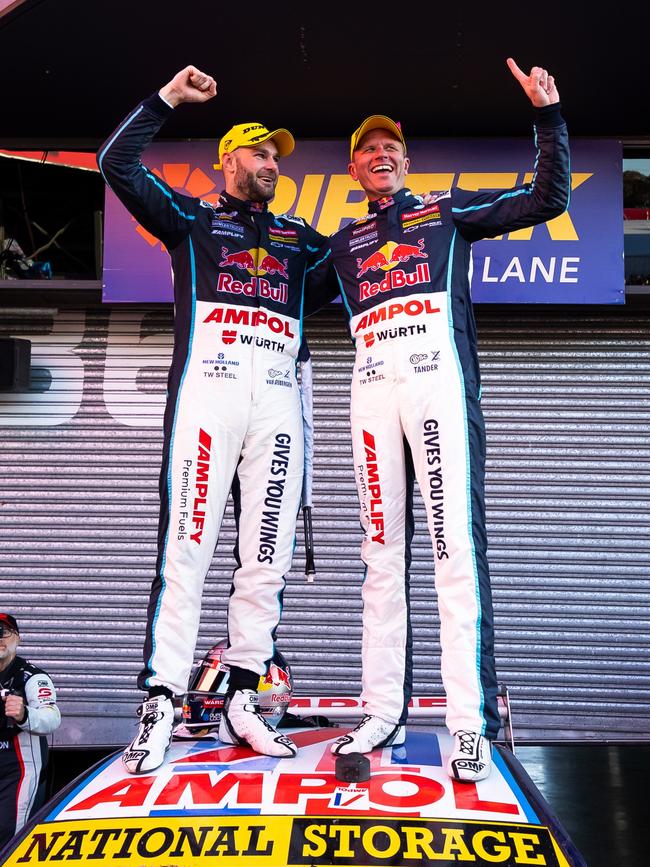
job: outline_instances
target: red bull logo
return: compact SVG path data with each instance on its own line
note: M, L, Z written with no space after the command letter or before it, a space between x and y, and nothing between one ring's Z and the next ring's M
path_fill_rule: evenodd
M364 260L360 258L357 258L357 266L359 270L356 277L359 278L365 274L369 270L375 271L386 268L389 263L389 261L380 249Z
M219 264L219 267L235 267L241 270L255 271L256 266L255 260L249 251L238 251L234 253L230 253L226 247L222 247L222 260Z
M246 271L255 276L273 275L277 274L288 280L288 258L280 260L261 247L235 251L231 253L225 245L221 247L221 260L218 268L235 268L242 271Z
M392 252L390 262L398 262L403 263L412 258L428 258L428 254L424 250L425 239L419 239L417 246L405 244L398 244Z
M428 254L424 250L425 240L419 239L417 246L402 243L397 244L391 240L365 259L357 258L358 278L362 277L367 271L390 270L400 263L404 263L413 258L428 258Z
M286 304L288 300L288 284L281 282L279 286L272 286L269 280L262 277L253 276L249 282L244 282L237 280L230 274L223 272L219 274L216 288L218 292L225 292L233 294L241 294L251 297L257 296L275 301L282 304Z
M287 689L291 689L291 684L288 672L283 669L272 662L269 666L268 672L266 676L260 678L261 683L266 687L273 685L277 687L284 685Z
M259 270L267 273L271 275L275 274L279 274L288 280L288 274L287 270L288 264L288 260L286 257L282 263L276 258L270 254L266 254L260 263Z
M428 263L418 263L414 272L407 273L403 269L395 268L388 273L384 279L379 282L373 283L369 281L362 281L359 285L359 299L363 301L382 293L401 288L430 282L430 273Z

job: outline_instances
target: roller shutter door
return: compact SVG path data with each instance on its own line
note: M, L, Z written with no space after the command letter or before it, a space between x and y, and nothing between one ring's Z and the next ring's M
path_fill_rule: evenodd
M620 310L477 309L488 442L487 501L499 676L510 688L518 737L640 738L647 734L650 723L648 617L650 446L650 365L647 312ZM171 346L171 310L166 306L3 312L0 334L32 339L32 394L0 394L0 459L3 493L0 509L0 609L14 611L22 624L25 655L51 673L60 692L65 722L55 738L56 743L120 744L130 737L138 695L133 684L139 667L149 586L154 567L162 408ZM334 309L311 319L305 328L314 354L316 449L314 494L317 573L315 584L305 582L301 522L293 569L288 581L279 644L292 663L298 691L305 693L359 692L361 620L358 510L349 441L348 394L353 354L340 314ZM416 694L439 692L438 620L432 583L432 558L421 501L417 498L412 585ZM234 523L230 507L206 584L198 656L225 633L225 612L233 563Z

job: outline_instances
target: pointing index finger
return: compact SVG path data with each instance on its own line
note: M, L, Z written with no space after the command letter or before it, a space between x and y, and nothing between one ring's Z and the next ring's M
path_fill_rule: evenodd
M507 64L509 68L512 73L520 82L528 77L519 67L513 58L507 58Z

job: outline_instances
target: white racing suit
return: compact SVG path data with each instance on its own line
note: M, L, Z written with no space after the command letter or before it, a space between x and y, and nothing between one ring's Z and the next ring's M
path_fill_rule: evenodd
M450 731L470 730L494 739L499 728L493 643L493 620L484 511L485 430L480 403L480 378L468 274L473 241L543 222L565 211L569 197L569 163L566 127L555 105L536 111L536 142L539 148L532 182L505 192L468 192L454 187L427 205L406 189L369 204L369 213L331 236L329 249L310 271L309 306L340 293L349 317L349 326L357 351L352 383L351 412L354 463L363 532L362 558L367 567L363 587L363 698L367 713L395 724L405 722L412 681L409 571L413 531L412 494L414 477L424 498L435 563L435 579L441 623L442 677L447 697L447 724Z
M273 215L265 206L223 194L215 205L176 192L139 162L141 154L172 110L155 94L128 116L100 150L98 164L108 184L142 226L162 240L172 259L175 299L175 337L164 422L164 449L160 483L161 504L157 571L151 589L143 668L138 683L142 689L162 686L179 695L187 688L198 631L204 579L210 564L231 485L238 531L235 568L228 613L229 648L223 658L231 667L231 681L254 689L273 655L275 630L281 616L284 576L291 564L303 474L303 435L300 397L296 380L296 360L301 345L304 274L323 239L299 218Z

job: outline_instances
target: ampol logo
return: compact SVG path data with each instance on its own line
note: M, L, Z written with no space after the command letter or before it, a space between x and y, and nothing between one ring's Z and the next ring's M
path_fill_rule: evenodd
M417 246L389 241L365 259L357 258L358 278L362 277L368 271L375 271L380 270L387 271L393 268L398 264L406 262L412 258L428 258L428 254L424 250L425 239L419 239Z

